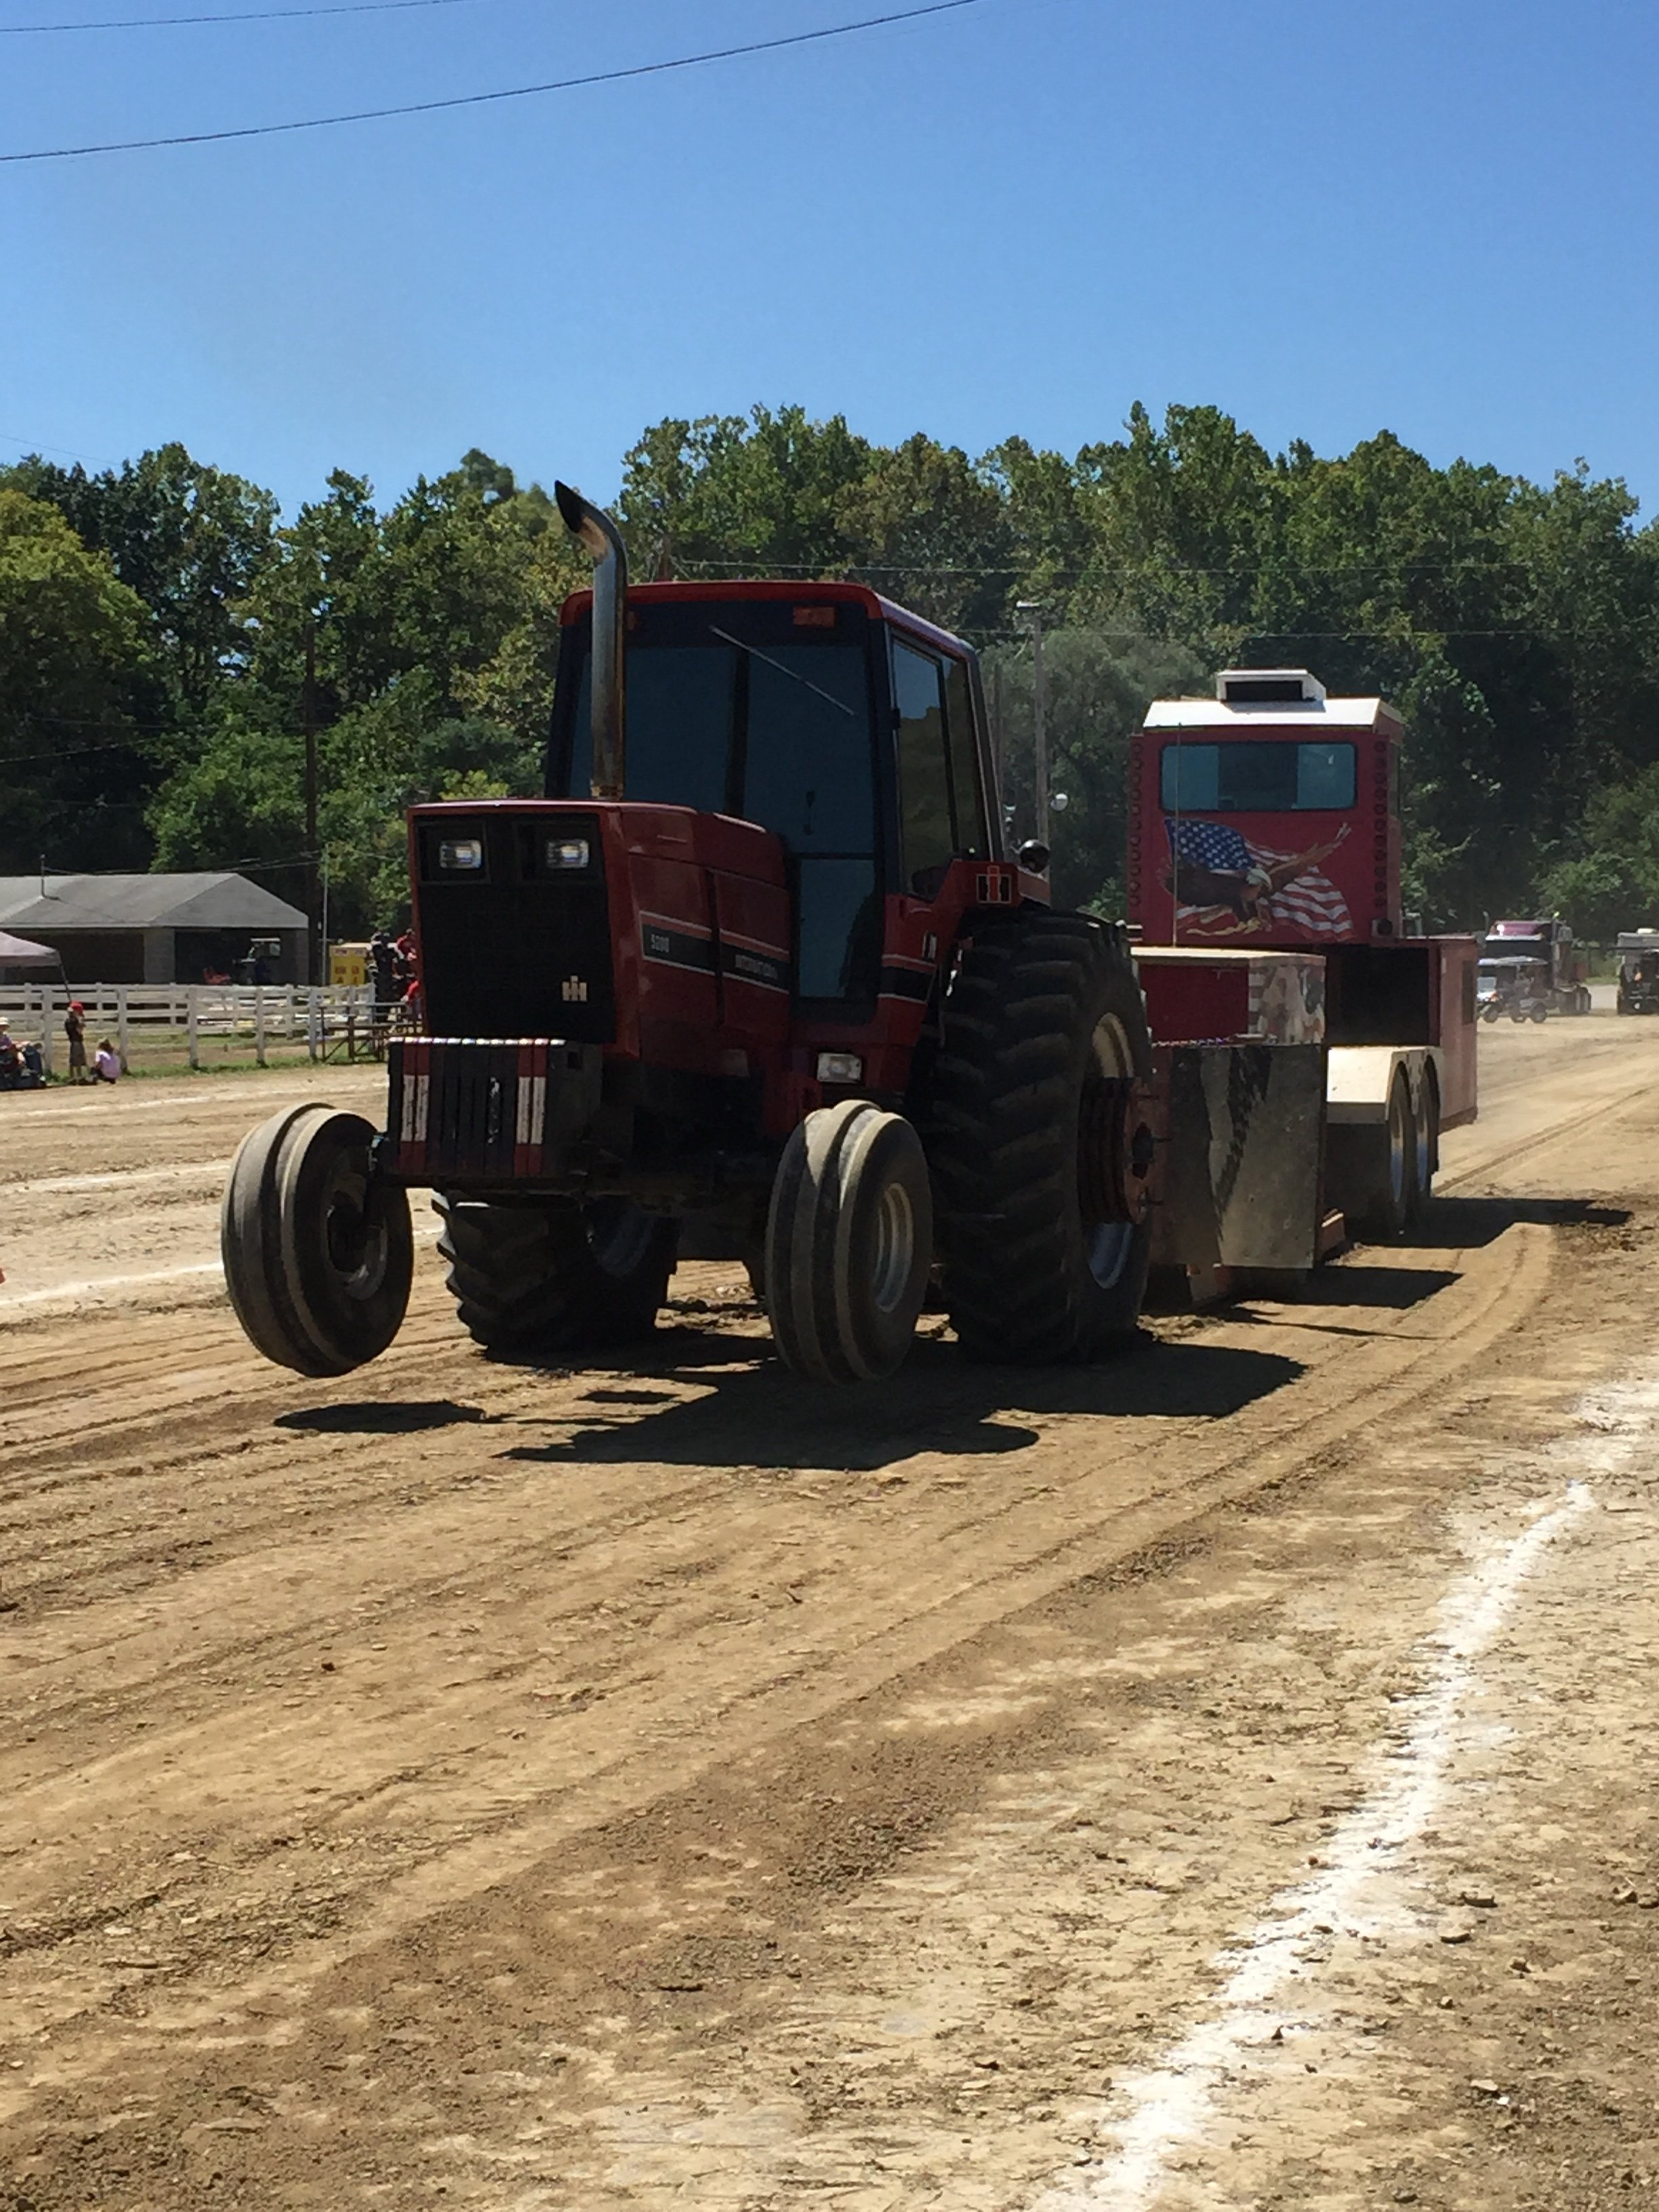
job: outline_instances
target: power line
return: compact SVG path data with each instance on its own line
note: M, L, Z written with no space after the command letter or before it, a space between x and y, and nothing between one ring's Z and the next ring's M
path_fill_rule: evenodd
M104 457L92 456L76 450L47 444L43 441L25 440L7 433L0 432L0 441L24 449L24 459L29 458L38 453L56 453L85 464L89 462L94 465L116 465ZM0 464L0 467L18 465L15 464Z
M928 0L928 3L802 33L537 84L279 123L76 146L0 153L0 163L21 163L247 139L465 108L647 77L830 40L982 4L985 0Z
M464 4L464 0L345 0L343 4L264 9L242 12L86 21L64 23L45 22L0 25L0 35L31 35L302 19Z

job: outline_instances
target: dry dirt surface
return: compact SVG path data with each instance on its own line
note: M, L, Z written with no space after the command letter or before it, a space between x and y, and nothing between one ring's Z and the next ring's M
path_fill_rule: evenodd
M374 1111L362 1072L0 1099L0 2208L8 2212L426 2207L1115 2212L1255 2207L1598 2208L1659 2203L1659 1845L1653 1798L1659 1622L1658 1025L1601 1016L1482 1033L1484 1118L1446 1141L1442 1195L1418 1242L1354 1251L1297 1300L1152 1323L1132 1357L1090 1372L971 1370L939 1332L887 1388L826 1400L781 1376L737 1269L687 1267L653 1344L583 1373L490 1364L457 1330L428 1243L404 1334L372 1369L322 1386L265 1367L240 1339L213 1274L216 1188L245 1126L311 1091Z

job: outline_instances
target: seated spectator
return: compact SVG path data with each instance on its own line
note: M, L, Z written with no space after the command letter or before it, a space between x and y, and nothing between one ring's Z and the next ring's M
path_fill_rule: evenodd
M37 1042L30 1042L24 1044L21 1049L23 1066L22 1083L24 1087L43 1087L46 1081L43 1054L40 1046Z
M23 1065L21 1048L10 1035L3 1019L0 1018L0 1089L15 1089L20 1087L23 1071Z
M93 1061L93 1079L94 1082L115 1083L123 1073L122 1064L112 1041L106 1037L99 1042Z

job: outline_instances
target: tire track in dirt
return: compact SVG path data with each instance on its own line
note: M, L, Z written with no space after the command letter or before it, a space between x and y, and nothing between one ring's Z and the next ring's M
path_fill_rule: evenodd
M1352 1305L1261 1308L1174 1328L1136 1364L1083 1378L971 1374L929 1346L882 1407L847 1415L811 1413L763 1366L753 1330L675 1342L629 1369L574 1378L506 1373L472 1358L441 1322L374 1373L313 1401L319 1412L451 1386L498 1419L441 1435L442 1469L405 1437L295 1431L260 1468L267 1504L216 1586L156 1553L145 1588L43 1613L30 1686L58 1668L63 1704L0 1778L11 1784L0 1837L37 1834L50 1885L16 1856L0 1857L5 1920L31 1923L8 1972L18 2019L58 2024L51 2070L59 2084L115 2073L158 2087L251 2004L302 2010L346 1972L410 1972L458 1909L477 1909L605 1830L777 1746L854 1724L862 1703L1083 1578L1121 1568L1201 1517L1311 1469L1377 1425L1405 1420L1480 1362L1535 1299L1547 1275L1552 1232L1525 1224L1479 1249L1386 1256L1456 1280L1360 1329ZM267 1382L219 1322L208 1358L198 1343L167 1370L134 1358L125 1410L145 1422L156 1510L173 1484L187 1523L204 1479L258 1449L292 1382ZM294 1835L325 1838L336 1863L303 1911L293 1904ZM382 1680L348 1711L336 1680L368 1642ZM505 1463L496 1448L509 1413L546 1431ZM33 1366L46 1395L76 1363L66 1346ZM216 1431L211 1455L177 1447L198 1414ZM118 1435L122 1406L94 1403L93 1435ZM1205 1400L1197 1377L1231 1361L1232 1382ZM88 1465L88 1511L104 1510L110 1485ZM599 1407L612 1426L583 1438L565 1432ZM143 2006L154 2017L97 2021L100 2008ZM198 1929L178 1924L184 1896L204 1901ZM121 1968L110 1943L160 1963Z
M355 1787L319 1760L313 1714L283 1715L280 1698L258 1694L240 1703L237 1881L249 1883L308 1790L307 1825L392 1831L419 1862L389 1884L366 1880L356 1912L339 1934L295 1948L269 1984L256 1979L249 1994L282 1989L285 2003L348 1958L395 1940L415 1922L516 1876L580 1834L645 1807L754 1744L823 1723L872 1690L1069 1582L1131 1556L1174 1525L1294 1471L1375 1416L1378 1405L1418 1395L1430 1381L1474 1360L1542 1280L1544 1237L1524 1230L1490 1247L1468 1278L1443 1340L1384 1335L1344 1358L1345 1378L1297 1418L1276 1417L1260 1399L1240 1417L1261 1433L1213 1449L1200 1468L1179 1468L1182 1438L1141 1456L1142 1494L1103 1509L1094 1464L1036 1468L1047 1478L998 1501L952 1528L921 1543L873 1531L860 1558L834 1563L842 1589L832 1650L796 1650L802 1667L781 1671L772 1611L735 1623L729 1617L732 1589L788 1573L798 1537L721 1562L720 1589L647 1624L651 1663L625 1646L617 1669L592 1668L592 1709L562 1716L528 1752L508 1748L521 1683L465 1682L464 1713L434 1729L424 1756L409 1757L425 1690L417 1686L406 1709L356 1729L334 1717L331 1747ZM167 1803L200 1804L210 1795L222 1723L212 1715L125 1747L33 1781L18 1772L9 1794L15 1814L43 1838L85 1821L89 1801L120 1803L122 1825L178 1845L180 1831L167 1827ZM574 1632L606 1591L613 1614L637 1601L642 1578L672 1566L659 1531L646 1525L632 1557L605 1559L552 1609ZM155 1857L147 1853L132 1894L155 1891ZM682 1561L708 1547L700 1530L683 1533ZM477 1559L453 1565L470 1590L481 1568ZM46 1991L19 1997L43 2021ZM143 1941L143 1910L122 1903ZM716 1518L732 1509L724 1497L703 1505ZM187 1948L173 1972L191 1978ZM197 2024L223 2003L215 1993Z

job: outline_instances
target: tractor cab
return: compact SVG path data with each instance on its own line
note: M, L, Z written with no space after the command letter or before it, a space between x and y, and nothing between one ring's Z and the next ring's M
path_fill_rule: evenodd
M885 901L936 902L956 862L1000 860L1000 811L992 802L975 662L969 647L858 585L655 584L629 590L626 631L627 796L630 802L673 805L757 823L780 841L793 917L790 978L793 998L832 1019L870 1012L880 994ZM592 597L584 592L566 605L546 790L550 799L585 799L592 787Z

